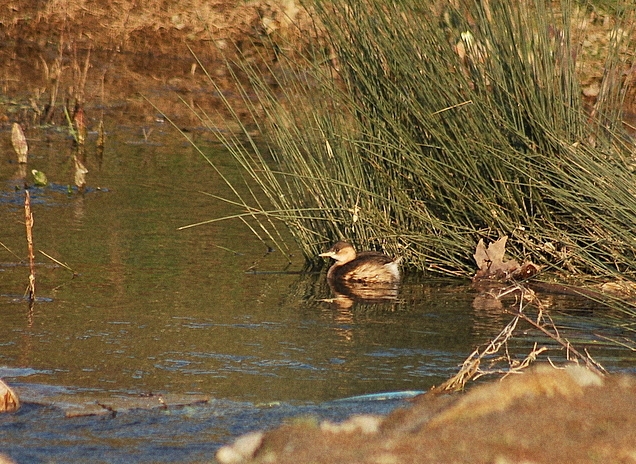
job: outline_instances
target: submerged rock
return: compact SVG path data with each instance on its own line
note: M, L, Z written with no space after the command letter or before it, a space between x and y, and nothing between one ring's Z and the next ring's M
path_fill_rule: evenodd
M219 450L216 458L221 464L251 462L295 463L300 462L327 463L358 462L388 463L396 462L469 462L473 463L516 462L550 463L557 462L636 462L636 401L636 377L624 375L601 376L582 367L572 365L560 370L548 365L540 365L523 373L475 387L466 393L451 395L424 394L415 399L412 406L397 410L384 418L373 416L355 416L340 424L325 422L317 425L308 421L296 421L265 433L250 434Z

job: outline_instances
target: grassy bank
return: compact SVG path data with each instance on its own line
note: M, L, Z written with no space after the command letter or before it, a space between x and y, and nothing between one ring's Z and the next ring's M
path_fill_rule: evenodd
M327 42L311 41L303 60L279 47L279 63L264 74L262 65L238 64L251 83L244 90L244 101L254 116L242 135L221 137L250 176L270 198L271 210L249 199L239 199L271 240L277 239L268 219L279 219L286 223L309 258L338 238L350 238L361 247L373 246L404 257L412 267L453 275L471 275L474 271L473 252L478 239L494 240L508 234L508 253L520 260L530 260L560 274L633 278L636 267L636 239L631 229L636 220L636 201L632 187L631 139L624 137L620 120L625 88L623 71L631 65L625 52L633 12L626 7L614 16L603 80L593 111L585 111L577 73L579 46L588 13L565 1L560 7L539 1L513 5L499 1L456 8L448 6L432 14L416 2L391 4L378 0L363 2L343 0L316 4L316 15L326 30ZM265 145L255 143L254 128Z

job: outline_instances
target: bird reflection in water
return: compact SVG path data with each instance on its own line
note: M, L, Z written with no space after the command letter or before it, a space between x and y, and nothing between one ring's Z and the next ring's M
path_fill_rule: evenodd
M362 252L358 254L350 243L340 241L319 256L332 258L336 261L330 268L327 274L328 283L335 297L332 301L340 308L350 308L354 302L381 303L395 301L398 295L398 289L401 277L399 268L400 258L394 259L382 253L370 251Z

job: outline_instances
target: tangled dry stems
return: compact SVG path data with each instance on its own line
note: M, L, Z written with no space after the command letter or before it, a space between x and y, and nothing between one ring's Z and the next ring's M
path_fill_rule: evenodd
M520 372L536 361L541 355L558 350L560 355L567 361L584 364L587 368L600 375L607 373L601 364L595 361L587 351L583 353L574 347L567 339L562 337L556 325L547 310L534 291L520 284L515 284L489 296L499 301L513 293L518 300L506 312L514 315L511 321L489 342L482 348L475 349L464 362L456 375L432 390L437 392L463 390L469 381L473 381L481 377L494 375L503 377ZM537 332L555 342L556 346L539 345L536 341L531 350L523 359L513 358L508 349L508 343L522 330L527 330L527 327L521 329L518 324L523 321ZM533 312L532 317L527 314Z

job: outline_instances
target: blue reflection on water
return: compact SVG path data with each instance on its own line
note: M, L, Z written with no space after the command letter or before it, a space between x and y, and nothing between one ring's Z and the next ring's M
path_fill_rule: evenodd
M0 416L1 451L18 462L81 462L88 461L111 462L178 462L211 461L217 449L237 436L252 431L274 427L291 417L308 416L340 422L353 414L385 414L402 405L417 392L404 392L355 397L318 404L277 403L260 407L251 403L216 400L204 405L148 410L134 410L113 415L66 418L63 410L50 405L26 404L17 413Z

